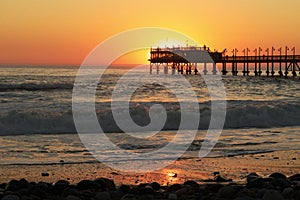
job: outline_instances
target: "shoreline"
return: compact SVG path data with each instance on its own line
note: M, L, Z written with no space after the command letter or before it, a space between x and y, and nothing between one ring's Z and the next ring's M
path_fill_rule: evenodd
M73 184L85 179L92 180L96 178L103 177L114 180L116 185L126 184L129 185L136 185L142 183L157 182L162 185L178 183L182 183L188 180L193 180L200 183L206 180L213 179L216 172L226 179L231 179L237 183L244 183L246 176L250 173L254 172L263 177L265 177L275 172L279 172L289 176L300 172L300 150L288 150L286 151L278 151L266 153L245 155L229 157L207 158L201 158L179 159L170 165L160 170L144 173L129 173L117 171L110 168L101 163L94 162L86 163L62 163L52 164L30 165L0 165L0 183L7 182L14 179L18 180L24 178L29 181L37 182L42 181L54 183L62 179L67 180ZM173 177L169 174L177 174ZM48 175L42 176L43 173Z

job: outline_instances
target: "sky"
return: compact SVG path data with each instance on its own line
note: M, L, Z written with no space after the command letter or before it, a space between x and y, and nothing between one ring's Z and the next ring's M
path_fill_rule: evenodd
M300 20L299 15L300 1L296 0L275 1L271 0L216 0L212 1L204 0L153 0L149 1L141 0L0 0L0 64L35 64L80 65L92 49L108 38L123 31L145 27L158 27L171 29L187 35L194 39L200 45L205 45L218 50L238 48L240 53L248 46L252 50L260 46L265 49L273 46L277 48L286 46L295 47L300 53ZM119 59L116 63L147 63L147 53L142 51L126 55ZM160 41L165 38L156 38Z

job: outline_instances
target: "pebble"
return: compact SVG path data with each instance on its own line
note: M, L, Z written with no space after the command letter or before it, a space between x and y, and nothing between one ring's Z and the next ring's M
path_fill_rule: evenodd
M9 195L5 195L1 200L20 200L20 197L16 195L10 194Z
M0 200L30 200L51 199L74 200L88 199L97 200L145 200L166 199L170 200L185 199L189 200L196 199L217 199L252 200L256 199L265 200L300 200L300 175L296 174L287 178L283 173L275 172L265 179L254 173L247 175L247 181L246 185L241 185L233 183L220 183L212 182L200 184L190 179L182 184L175 184L168 186L161 186L159 183L155 182L149 184L145 183L136 186L122 185L116 188L114 181L106 178L101 178L94 180L83 180L75 185L70 184L67 180L62 180L58 181L54 184L43 182L36 183L28 181L24 179L18 180L12 180L8 183L2 183L0 189Z
M172 193L171 192L168 196L168 200L177 200L178 198L176 194Z
M233 186L229 185L230 186L225 186L221 188L220 189L217 194L218 197L227 198L231 198L235 196L237 191L237 188Z
M43 172L42 171L41 176L46 177L48 177L50 174L47 172Z
M96 193L95 198L94 196L95 200L111 200L111 197L109 192L105 191L106 192L100 192Z
M262 199L263 200L284 200L283 196L277 191L275 190L267 190L264 195Z

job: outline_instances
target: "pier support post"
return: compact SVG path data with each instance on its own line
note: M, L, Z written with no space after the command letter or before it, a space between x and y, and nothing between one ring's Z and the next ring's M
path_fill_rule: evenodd
M204 70L203 71L204 75L207 75L207 71L208 73L207 68L207 63L204 63Z
M172 75L175 75L175 63L173 61L172 68Z
M152 67L152 63L150 61L150 73L151 75L153 70Z
M259 62L259 67L258 76L261 76L262 73L261 68L261 62Z
M282 70L282 62L280 60L279 65L279 72L278 72L280 77L284 76L283 75Z
M235 63L233 61L232 66L232 74L234 77L235 73Z
M285 69L285 73L284 71L285 77L286 79L288 75L288 63L286 61Z
M213 75L216 75L217 73L216 64L217 63L213 62L213 70L212 71Z
M249 63L247 61L247 63L246 66L247 64L246 69L247 70L246 73L248 77L249 75Z
M159 65L161 64L156 64L156 70L158 75L160 70L159 68Z
M196 76L198 74L197 63L194 63L194 72Z
M257 67L257 62L255 62L255 68L254 72L255 76L258 76Z
M164 65L164 74L168 74L168 65L167 63L165 67Z
M244 77L246 74L246 62L244 62L243 69L243 70L242 72Z
M274 71L274 61L272 61L271 72L271 77L274 77L275 72Z
M267 69L266 72L268 78L269 76L269 72L270 74L269 67L269 62L267 60Z
M222 74L225 75L227 74L226 66L226 62L223 62L222 70Z

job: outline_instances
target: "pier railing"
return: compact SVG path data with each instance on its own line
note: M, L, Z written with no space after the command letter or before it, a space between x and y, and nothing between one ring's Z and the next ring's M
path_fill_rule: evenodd
M287 55L289 56L284 55L278 56L280 55L274 55L272 56L224 56L222 60L222 61L227 62L264 62L287 62L296 61L300 62L300 55Z

